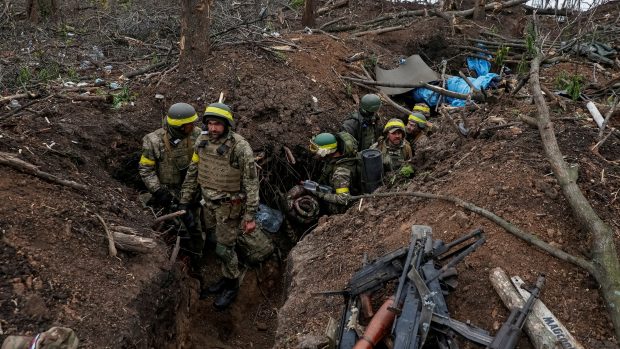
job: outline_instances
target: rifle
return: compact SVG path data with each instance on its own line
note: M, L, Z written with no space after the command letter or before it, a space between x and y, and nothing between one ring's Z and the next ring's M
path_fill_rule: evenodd
M502 326L493 340L487 347L487 349L514 349L518 343L522 332L522 328L528 315L531 311L534 304L540 293L545 281L545 275L541 274L538 278L529 298L523 307L513 309L510 314L506 322Z

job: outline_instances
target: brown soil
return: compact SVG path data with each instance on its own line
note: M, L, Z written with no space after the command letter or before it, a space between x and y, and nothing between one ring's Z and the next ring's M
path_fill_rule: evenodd
M451 46L467 35L476 36L480 26L497 28L502 35L520 36L526 21L519 10L506 14L493 14L484 22L460 21L453 36L447 21L435 17L419 18L405 30L357 39L340 33L338 41L320 33L308 34L297 30L299 20L286 10L282 39L295 43L293 52L270 53L254 44L219 43L200 71L144 75L122 83L135 95L134 103L112 110L109 105L50 98L29 106L30 111L3 118L9 111L4 104L0 118L0 151L20 154L20 158L58 176L89 185L86 193L49 183L6 167L0 167L0 295L0 340L11 334L33 334L58 324L75 329L84 348L294 348L306 334L321 335L329 317L339 318L342 298L311 296L312 292L342 288L360 264L364 252L373 258L406 244L412 223L431 225L436 237L448 241L480 225L488 235L488 242L459 266L459 288L447 298L451 316L495 332L508 313L488 281L488 270L498 266L531 282L539 271L549 276L541 299L587 348L613 348L615 340L603 301L593 278L582 270L544 254L478 216L442 202L400 198L369 200L341 215L322 218L316 230L306 234L287 259L287 243L280 241L282 261L272 260L245 273L238 301L222 314L211 309L212 298L198 301L198 281L189 276L183 261L168 269L169 244L149 229L153 213L142 208L136 197L142 188L135 166L143 135L158 127L168 105L180 100L202 109L223 91L234 111L238 130L261 156L262 198L272 206L280 205L276 195L318 169L305 150L308 138L315 132L337 130L343 118L355 108L355 101L367 91L338 79L340 75L361 74L361 63L345 64L344 59L362 51L374 56L383 67L394 67L398 59L418 52L438 71L441 59L448 59L448 73L460 70L465 56ZM441 130L431 137L432 147L417 151L418 173L412 182L395 185L389 190L418 190L454 195L490 210L572 254L588 257L589 235L578 228L543 155L537 131L525 125L504 129L479 139L460 139L449 125L437 120ZM109 16L96 6L65 3L64 22L71 28L49 24L41 31L27 26L19 14L23 4L17 4L10 22L0 22L0 90L4 96L15 93L22 87L16 82L24 68L37 77L57 63L63 80L31 81L30 90L47 95L75 73L88 83L101 76L111 83L123 73L165 58L168 53L146 45L128 45L117 37L125 35L168 47L179 31L160 13L177 13L166 1L140 8L139 0L126 10L135 17ZM620 169L591 154L588 148L597 142L597 130L589 119L556 121L556 132L567 160L580 165L580 185L605 221L618 229ZM119 258L108 257L104 233L94 214L101 214L109 224L128 225L161 242L155 252L148 255L120 254ZM351 5L319 18L319 25L344 15L350 24L402 9L416 9L419 5L369 1L351 1ZM499 102L490 103L472 117L490 125L489 116L515 121L519 115L533 115L535 108L525 102L500 96ZM580 74L593 83L592 65L564 63L543 69L544 84L550 88L561 71ZM567 111L553 107L554 117L588 116L583 104L565 100ZM97 44L106 59L83 70L78 67ZM612 136L600 151L608 160L616 160L620 143ZM607 66L608 74L597 72L597 88L617 77L617 71ZM291 147L298 161L294 167L286 163L281 146ZM209 259L209 282L217 279L218 267ZM382 113L383 120L398 114L387 106ZM617 8L607 4L605 11L617 18ZM100 68L109 63L114 67L108 76ZM312 95L318 99L318 110L313 106ZM611 126L619 127L618 118L612 119ZM290 273L284 277L285 263Z

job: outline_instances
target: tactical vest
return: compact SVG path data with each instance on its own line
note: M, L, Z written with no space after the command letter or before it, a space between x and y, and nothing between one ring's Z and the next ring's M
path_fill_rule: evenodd
M362 115L358 112L354 112L350 118L356 120L358 125L356 132L355 137L358 143L357 150L358 152L362 150L368 149L373 144L374 144L378 134L377 121L377 116L375 115L372 116L372 120L375 124L367 124L364 119Z
M200 158L198 172L198 182L201 187L224 192L235 193L241 191L241 170L232 166L231 161L231 156L236 145L242 138L238 135L233 133L231 137L227 138L225 142L220 144L215 144L204 140L198 146L197 153Z
M378 143L377 149L378 149L382 152L384 160L384 164L390 164L392 168L386 169L391 171L399 169L402 166L406 159L411 159L413 156L413 151L408 141L404 140L401 146L397 147L391 147L386 144L388 141L385 139L381 139ZM386 161L389 156L390 161Z
M170 136L168 132L164 132L163 141L164 148L161 154L161 158L158 162L157 173L160 183L172 189L176 189L180 188L185 177L186 171L190 164L193 153L193 146L197 136L195 132L181 141L178 145L174 146L170 143Z

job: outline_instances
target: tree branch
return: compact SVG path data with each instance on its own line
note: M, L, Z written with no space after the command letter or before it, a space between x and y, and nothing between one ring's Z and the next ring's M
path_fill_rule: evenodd
M423 192L389 192L385 193L366 194L357 196L352 196L351 199L372 198L377 198L401 196L408 197L417 197L431 199L436 199L451 202L458 206L480 215L495 223L513 235L519 238L557 258L568 262L583 268L588 271L593 271L594 267L592 263L585 260L585 259L573 256L549 244L530 233L523 231L511 223L498 216L492 212L456 197L446 195Z

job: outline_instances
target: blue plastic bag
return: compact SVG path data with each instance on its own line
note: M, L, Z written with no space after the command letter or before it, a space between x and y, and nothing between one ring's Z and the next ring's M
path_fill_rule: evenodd
M259 204L259 209L255 216L256 220L261 226L265 230L271 233L276 233L280 228L284 219L284 215L279 210L273 209L263 204Z

